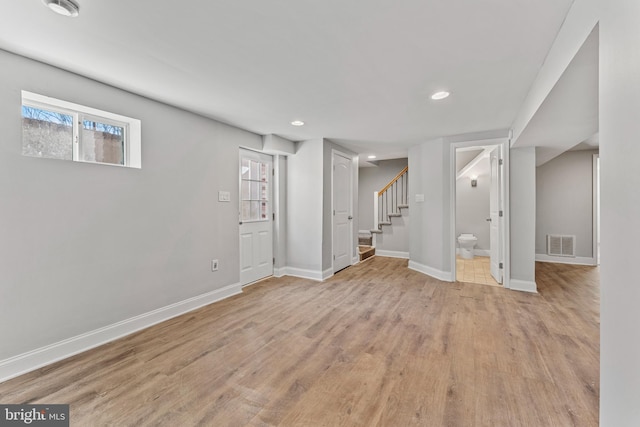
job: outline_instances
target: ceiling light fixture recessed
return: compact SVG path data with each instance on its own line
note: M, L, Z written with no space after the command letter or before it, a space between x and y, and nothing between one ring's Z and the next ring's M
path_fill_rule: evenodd
M79 7L76 3L71 0L42 0L43 4L53 11L61 15L70 17L74 17L78 16L79 12Z
M377 157L374 155L370 155L369 154L368 159L374 159Z
M450 93L446 91L435 92L431 97L431 99L436 100L440 100L446 98L450 95Z
M295 120L291 122L291 125L296 126L303 126L305 123L303 121L297 120Z

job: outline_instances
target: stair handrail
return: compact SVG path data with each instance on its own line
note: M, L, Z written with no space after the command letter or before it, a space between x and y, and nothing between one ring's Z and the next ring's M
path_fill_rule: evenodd
M391 180L384 188L377 192L380 196L381 195L385 192L390 188L391 188L393 184L401 178L404 174L408 172L408 166L406 166L403 170L396 175L396 177Z

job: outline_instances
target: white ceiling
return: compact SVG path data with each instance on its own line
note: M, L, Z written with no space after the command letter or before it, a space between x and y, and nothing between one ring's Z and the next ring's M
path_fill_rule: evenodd
M599 114L598 110L599 70L599 27L595 27L584 43L518 139L515 145L519 147L526 146L536 146L536 164L539 166L554 158L560 154L575 147L579 149L597 149L599 145L598 130Z
M162 0L78 0L81 16L74 18L59 17L44 7L40 0L5 1L0 19L0 48L30 57L260 134L275 134L294 140L326 137L364 154L376 153L379 159L403 156L410 145L438 137L510 127L563 21L573 0L401 0L393 2L386 0L255 0L233 1L192 0L185 2ZM439 103L430 99L432 92L445 89L453 94ZM289 125L295 118L308 123L299 129Z

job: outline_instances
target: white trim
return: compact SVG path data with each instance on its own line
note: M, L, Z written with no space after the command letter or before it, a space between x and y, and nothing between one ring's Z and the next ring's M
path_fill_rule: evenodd
M242 293L241 285L237 283L136 316L83 334L0 361L0 382L2 382L53 363L107 343L202 307L229 297Z
M351 264L352 266L358 264L360 262L359 257L359 253L357 256L353 257L352 258Z
M376 247L376 255L384 257L399 258L405 259L409 259L409 254L408 252L400 251L393 251L377 249Z
M454 273L441 271L436 269L419 263L414 261L410 260L408 264L408 268L414 270L432 277L445 282L454 282L455 280Z
M515 279L511 279L510 282L511 286L511 290L526 292L533 293L537 293L537 285L535 281L526 281Z
M324 272L316 270L303 269L292 267L285 267L279 270L284 271L284 275L296 277L318 281L323 281Z
M280 268L274 268L273 276L277 278L283 277L283 276L287 275L287 267L284 267Z
M536 254L534 259L538 262L543 262L564 264L575 265L582 265L593 266L597 265L595 258L583 257L572 257L556 256L552 256L545 254Z
M600 198L599 185L599 176L598 165L599 153L597 154L593 154L592 161L592 249L593 265L598 265L599 263L598 257L599 253L598 246L599 222L599 218L598 199Z
M321 280L323 281L327 279L332 277L334 274L333 267L327 269L322 272L322 278Z

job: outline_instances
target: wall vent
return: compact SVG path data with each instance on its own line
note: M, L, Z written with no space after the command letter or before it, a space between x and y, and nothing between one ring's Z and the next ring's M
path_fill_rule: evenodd
M575 235L547 235L547 254L552 256L556 256L575 257Z

